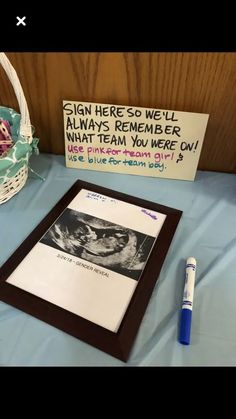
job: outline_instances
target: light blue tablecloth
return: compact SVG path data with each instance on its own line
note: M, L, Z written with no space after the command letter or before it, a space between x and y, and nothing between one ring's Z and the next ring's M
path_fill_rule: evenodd
M31 167L47 179L44 183L31 174L23 190L5 204L0 206L0 266L6 260L77 179L83 180L182 210L183 215L159 277L135 341L129 360L126 364L75 338L0 301L0 365L11 366L50 366L175 366L236 365L236 279L235 272L236 250L236 175L198 171L195 182L160 179L82 170L66 169L63 156L42 154L31 158ZM178 343L179 320L184 281L185 260L189 256L194 256L198 261L190 346L183 346Z

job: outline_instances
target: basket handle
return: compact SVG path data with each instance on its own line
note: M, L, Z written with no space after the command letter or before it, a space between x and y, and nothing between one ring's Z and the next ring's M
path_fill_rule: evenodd
M27 104L22 87L16 72L14 68L5 54L1 52L0 55L0 63L5 71L13 87L14 91L16 95L20 110L21 115L20 128L20 135L25 138L29 144L33 141L32 134L32 128Z

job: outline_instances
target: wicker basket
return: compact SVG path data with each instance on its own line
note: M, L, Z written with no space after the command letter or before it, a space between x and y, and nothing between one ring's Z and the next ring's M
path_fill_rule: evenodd
M4 203L22 189L26 182L28 175L28 168L29 158L33 151L38 151L37 147L38 139L33 138L33 128L31 125L29 113L26 101L21 84L16 73L16 72L8 59L4 53L0 53L0 63L4 69L12 85L17 98L20 110L20 115L15 113L12 109L0 107L2 110L9 111L9 115L13 118L17 115L19 116L18 121L19 121L16 133L14 146L9 149L6 156L2 157L0 155L0 204Z

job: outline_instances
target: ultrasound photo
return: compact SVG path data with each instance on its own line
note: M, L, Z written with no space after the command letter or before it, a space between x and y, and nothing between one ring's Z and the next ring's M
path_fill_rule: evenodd
M67 208L47 232L40 241L42 243L95 264L133 279L138 280L145 265L155 240L155 238L127 228L90 215Z

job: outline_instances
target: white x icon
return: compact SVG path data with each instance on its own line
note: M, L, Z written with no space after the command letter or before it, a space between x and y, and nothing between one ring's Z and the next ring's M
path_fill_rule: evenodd
M17 16L16 18L18 21L16 24L16 26L19 26L21 24L24 26L26 26L25 20L26 18L26 16L25 16L21 18Z

